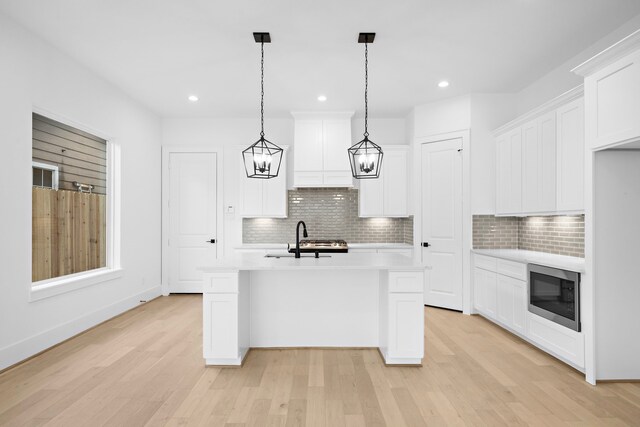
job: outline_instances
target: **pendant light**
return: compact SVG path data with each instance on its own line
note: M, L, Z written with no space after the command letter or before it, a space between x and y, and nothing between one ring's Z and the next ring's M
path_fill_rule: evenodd
M364 133L364 139L349 148L348 153L353 177L357 179L374 179L379 177L383 156L383 152L380 146L369 140L368 125L368 44L373 42L375 38L375 33L359 33L358 43L364 43L365 47L365 94L364 98L365 104Z
M248 178L268 179L277 177L279 172L283 153L283 149L265 139L264 134L264 43L271 43L270 33L254 32L253 34L255 42L261 44L261 130L259 140L254 143L242 152L245 169Z

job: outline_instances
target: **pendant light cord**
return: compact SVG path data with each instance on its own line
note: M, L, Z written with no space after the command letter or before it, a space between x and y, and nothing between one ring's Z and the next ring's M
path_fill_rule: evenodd
M364 98L365 102L365 110L364 131L363 137L368 138L369 133L368 132L368 43L365 42L365 94Z
M264 42L262 39L261 44L261 132L260 134L261 138L264 138Z

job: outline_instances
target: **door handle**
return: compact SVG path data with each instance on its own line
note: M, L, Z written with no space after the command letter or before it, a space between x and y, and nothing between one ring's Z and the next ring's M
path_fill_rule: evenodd
M422 242L422 247L430 247L431 245L427 242Z
M216 239L211 239L204 242L214 244L216 243Z

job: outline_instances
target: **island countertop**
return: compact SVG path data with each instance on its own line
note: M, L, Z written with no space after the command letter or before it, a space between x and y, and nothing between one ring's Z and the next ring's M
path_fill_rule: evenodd
M229 257L200 268L205 273L211 273L227 271L254 270L284 271L289 270L297 271L302 270L388 270L421 271L425 268L412 259L399 254L375 253L320 254L321 258L314 258L314 254L304 253L300 259L293 258L293 254L279 254L281 258L266 257L262 254L252 253L243 253Z

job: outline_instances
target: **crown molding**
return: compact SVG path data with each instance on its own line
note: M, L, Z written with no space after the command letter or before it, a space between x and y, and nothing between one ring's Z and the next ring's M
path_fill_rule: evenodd
M530 111L507 123L494 130L492 134L494 137L505 133L558 108L563 105L580 98L584 96L584 85L580 85L572 89Z
M640 29L639 29L586 61L572 69L571 71L576 74L584 77L592 74L602 68L621 58L640 47Z

